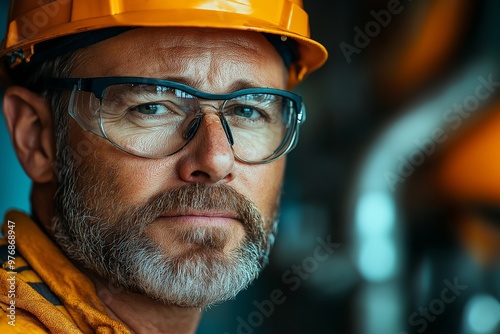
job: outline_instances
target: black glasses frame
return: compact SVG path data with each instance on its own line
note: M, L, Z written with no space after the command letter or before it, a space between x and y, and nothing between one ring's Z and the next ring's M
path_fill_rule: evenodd
M184 84L172 81L162 79L135 77L95 77L91 78L55 78L47 80L47 88L62 91L74 91L74 90L90 92L98 99L102 101L106 90L109 86L123 84L144 84L161 86L165 86L181 90L197 98L209 100L220 100L225 101L249 94L271 94L287 98L293 101L295 105L296 121L290 134L291 138L287 138L283 144L277 150L283 150L276 157L260 162L243 161L254 164L265 163L271 162L288 153L295 147L298 139L298 128L306 119L306 111L301 97L294 93L283 90L271 88L247 88L225 94L215 94L203 92ZM233 144L231 132L226 127L230 126L223 121L223 126L231 145ZM283 149L283 145L288 142L288 148ZM126 152L134 155L133 153L126 151Z

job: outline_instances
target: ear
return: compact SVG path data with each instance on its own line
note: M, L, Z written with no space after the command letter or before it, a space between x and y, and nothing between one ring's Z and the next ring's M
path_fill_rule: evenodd
M20 162L28 176L36 183L45 183L56 179L52 166L55 159L54 123L51 109L41 96L25 88L17 86L7 88L5 92L3 102L3 110L14 148Z

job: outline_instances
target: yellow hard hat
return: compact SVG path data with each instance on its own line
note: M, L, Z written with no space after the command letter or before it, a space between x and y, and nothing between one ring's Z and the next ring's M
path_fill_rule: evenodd
M106 28L120 27L200 27L245 30L260 32L280 36L282 41L292 40L296 45L297 55L290 66L289 87L294 87L308 74L323 65L328 56L326 49L319 43L311 39L308 16L304 10L302 0L128 0L58 0L54 1L36 0L17 0L11 2L6 35L0 48L0 59L12 69L22 63L29 62L36 52L36 45L59 37ZM6 69L2 67L1 71L5 73Z

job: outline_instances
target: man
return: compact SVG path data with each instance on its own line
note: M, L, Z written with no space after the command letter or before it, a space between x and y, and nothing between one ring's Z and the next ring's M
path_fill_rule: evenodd
M95 333L195 333L203 308L232 298L258 276L273 243L286 154L296 145L299 124L306 118L300 97L288 91L325 62L328 53L321 45L310 39L307 18L300 1L189 1L63 0L54 2L12 1L8 29L0 55L4 62L5 91L3 109L17 156L28 176L33 180L31 216L15 211L8 212L2 229L4 236L0 277L2 319L0 329L12 333Z

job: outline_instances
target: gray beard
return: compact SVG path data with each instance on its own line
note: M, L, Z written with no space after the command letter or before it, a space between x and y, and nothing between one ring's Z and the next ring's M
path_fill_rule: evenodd
M274 242L277 225L277 202L273 215L265 221L251 201L227 185L192 184L174 189L149 200L146 204L135 207L120 205L114 195L116 187L112 184L113 176L109 176L106 180L100 180L83 164L77 168L65 139L60 139L57 145L59 185L56 195L56 209L52 227L55 240L68 257L94 276L108 282L115 289L142 294L168 305L202 308L234 298L238 292L245 288L256 278L268 260L270 250ZM222 252L231 236L228 231L217 227L184 229L178 236L177 241L194 245L188 252L169 258L147 233L148 227L162 214L182 210L230 210L236 212L246 232L244 240L234 250ZM79 182L78 175L86 175L85 183ZM265 226L271 225L270 231L266 233Z

